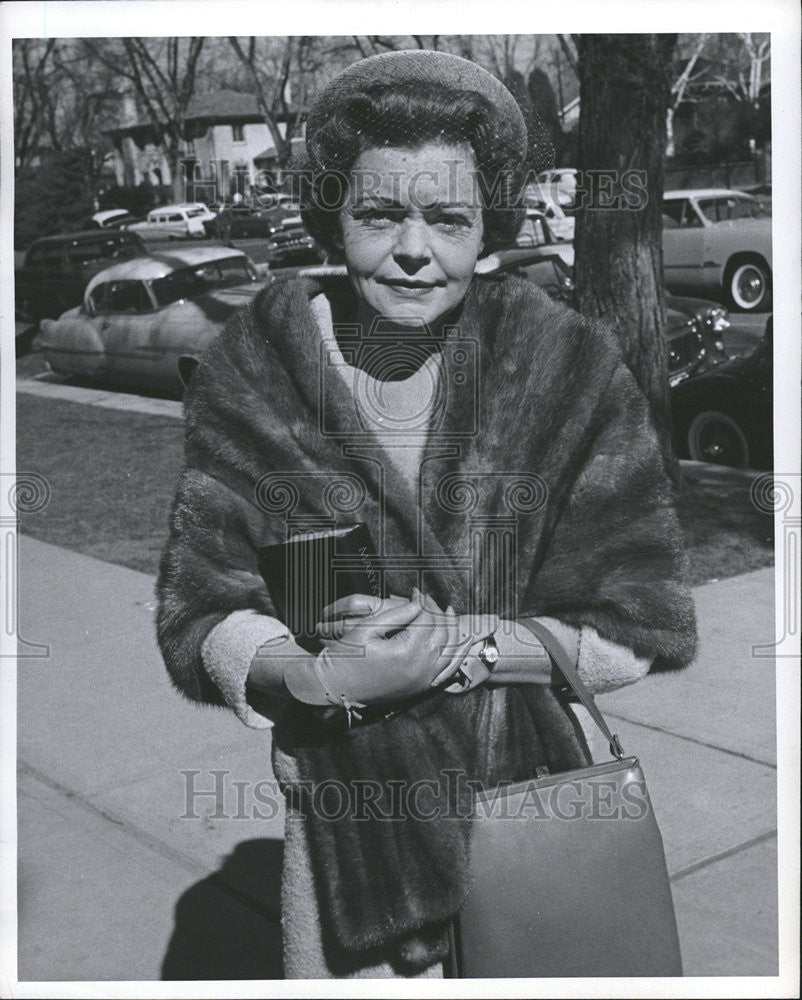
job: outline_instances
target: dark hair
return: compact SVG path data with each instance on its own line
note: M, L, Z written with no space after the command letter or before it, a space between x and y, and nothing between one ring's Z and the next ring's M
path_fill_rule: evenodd
M495 122L499 111L482 94L418 82L407 83L374 85L348 97L330 119L306 140L311 160L326 166L319 172L300 171L302 215L309 233L326 249L333 252L339 228L339 213L349 184L349 173L362 151L379 146L418 148L433 141L454 145L467 144L472 148L477 166L475 190L483 211L484 249L485 254L513 242L525 218L522 197L527 177L526 154Z

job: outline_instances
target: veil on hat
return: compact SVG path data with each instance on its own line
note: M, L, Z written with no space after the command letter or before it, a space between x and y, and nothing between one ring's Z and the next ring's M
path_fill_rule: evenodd
M316 174L331 166L322 160L315 136L350 98L365 94L366 90L382 85L424 83L434 88L440 87L452 90L478 93L494 107L500 143L510 154L509 169L538 172L553 166L554 152L546 127L533 108L528 128L520 107L514 96L500 80L472 61L444 52L416 49L382 53L359 61L348 67L326 86L316 98L309 114L306 127L306 157L294 157L289 171L306 169Z

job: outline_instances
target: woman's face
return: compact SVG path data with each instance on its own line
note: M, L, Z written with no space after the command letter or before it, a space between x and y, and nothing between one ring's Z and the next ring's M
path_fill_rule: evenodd
M474 185L475 159L469 147L431 143L417 149L385 147L366 149L356 161L346 202L340 213L342 247L350 279L359 297L381 315L394 319L401 325L433 321L460 303L468 289L483 242L483 221Z

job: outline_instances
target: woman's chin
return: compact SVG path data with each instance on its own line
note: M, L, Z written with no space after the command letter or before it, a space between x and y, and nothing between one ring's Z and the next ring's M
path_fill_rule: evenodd
M392 320L396 326L412 328L434 323L442 316L454 309L458 303L439 295L427 295L415 297L405 297L398 295L379 296L368 304L382 318Z

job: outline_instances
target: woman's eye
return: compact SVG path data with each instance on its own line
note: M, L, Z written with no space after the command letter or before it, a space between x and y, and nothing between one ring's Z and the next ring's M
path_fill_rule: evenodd
M374 228L385 228L403 220L403 214L392 210L372 209L364 209L353 212L354 219Z
M469 227L473 224L470 219L463 215L452 213L441 213L429 222L429 223L449 228L456 228Z

